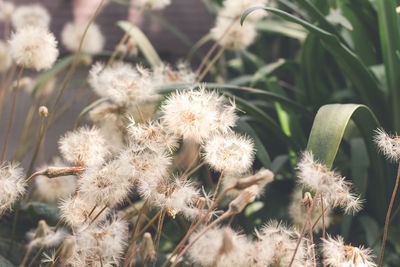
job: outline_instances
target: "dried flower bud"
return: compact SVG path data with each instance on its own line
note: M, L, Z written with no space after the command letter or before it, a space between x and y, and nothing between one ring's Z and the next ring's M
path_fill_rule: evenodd
M45 221L44 220L40 220L38 224L38 226L36 230L35 237L36 238L41 238L46 236L48 231L49 231L49 227Z
M66 261L72 256L74 252L74 248L75 244L74 239L71 237L67 237L62 244L62 247L59 258L62 265L63 266L65 266Z
M235 185L234 188L240 190L247 188L253 185L258 185L262 184L264 185L273 181L274 177L274 173L267 169L261 169L255 174L251 176L237 180Z
M241 212L247 205L255 200L257 194L258 188L256 185L254 185L250 187L241 192L230 204L229 207L229 211L234 214L237 214Z
M73 175L78 176L82 174L85 170L85 168L79 167L48 167L43 173L43 175L47 176L48 178L52 178L56 177Z
M47 117L48 115L48 108L45 106L40 106L38 110L40 116L43 117Z
M139 248L139 253L144 261L148 259L152 259L156 256L155 251L153 241L150 233L146 232L145 234L144 232L143 238L141 244Z
M311 194L310 192L306 192L304 195L303 200L302 198L302 203L305 207L309 208L311 207L313 203L313 199Z

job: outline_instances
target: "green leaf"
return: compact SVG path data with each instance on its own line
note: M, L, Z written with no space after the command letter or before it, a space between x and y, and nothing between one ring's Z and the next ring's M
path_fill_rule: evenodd
M378 155L373 140L374 130L380 126L373 112L367 107L363 105L351 104L330 104L320 108L315 118L308 141L307 150L312 151L316 159L320 160L327 168L331 168L334 161L346 129L349 124L350 120L353 120L357 126L365 142L371 163L372 163L374 172L369 181L368 186L371 190L367 197L368 202L372 207L374 211L375 219L378 219L382 222L385 216L385 210L381 208L387 206L387 195L391 193L385 191L390 188L391 180L388 170L388 166L382 156Z
M377 235L380 231L379 227L376 221L372 218L366 215L364 215L359 218L359 220L361 225L365 232L365 236L368 246L371 246L374 242L377 236Z
M283 59L278 59L276 62L270 63L261 67L257 70L253 76L253 78L250 86L252 86L256 84L259 81L265 78L284 65L287 62Z
M128 32L131 37L136 41L139 48L144 55L147 60L153 68L158 65L162 63L160 58L156 51L149 40L148 39L145 35L139 28L132 24L128 21L118 21L117 24L120 28L126 32Z
M376 2L378 10L378 17L382 50L388 84L389 94L389 99L391 100L392 112L387 114L393 114L393 125L395 131L400 131L400 78L399 74L400 70L400 61L396 55L396 51L400 49L400 36L398 16L396 12L396 1L392 0L377 0Z
M9 261L5 258L1 256L0 257L0 267L14 267L14 265Z
M21 212L26 214L32 221L37 221L41 219L45 219L48 224L53 224L55 225L58 221L60 217L60 214L58 209L50 206L44 203L38 202L31 202L27 203L21 203Z
M264 7L255 7L246 10L242 15L241 24L250 13L258 9L263 9L287 20L301 25L306 29L315 34L320 38L322 43L337 61L342 70L353 83L357 89L362 101L373 109L377 113L383 117L384 112L381 107L384 107L383 93L380 89L378 82L369 70L354 53L341 43L337 37L331 33L307 22L279 9Z
M364 140L361 138L353 138L350 140L351 156L351 177L354 183L355 188L357 193L364 197L367 189L368 169L369 164L370 164L367 151Z
M307 36L307 31L305 31L302 27L297 24L291 22L285 21L270 20L264 21L264 20L256 23L255 26L258 31L263 31L278 34L284 35L284 36L297 39L300 41L304 41Z
M261 163L262 163L264 167L270 169L271 167L271 162L270 157L268 153L257 134L253 128L244 120L240 119L238 122L236 129L239 133L245 134L249 136L253 139L255 148L256 150L256 156Z

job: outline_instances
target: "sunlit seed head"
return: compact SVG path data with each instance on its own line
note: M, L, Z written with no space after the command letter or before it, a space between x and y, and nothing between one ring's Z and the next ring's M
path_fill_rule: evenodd
M13 13L11 18L12 26L18 31L26 27L38 27L46 29L49 29L51 18L49 13L42 5L38 4L31 4L29 5L24 5L17 7Z
M254 145L252 140L249 137L231 133L227 135L215 135L204 144L204 159L214 170L228 174L239 174L244 173L249 170L253 162L254 156Z
M15 9L13 2L9 1L1 0L0 3L0 21L8 21L10 20L13 13Z
M46 29L38 27L25 27L12 34L11 38L9 41L11 55L17 64L26 68L34 69L37 71L48 69L52 67L58 56L57 42L53 34Z
M324 256L324 262L327 266L332 267L346 266L353 267L373 267L377 266L374 262L372 252L371 250L363 247L355 247L344 244L344 239L340 236L334 238L328 235L327 239L323 239L322 251Z
M0 168L0 215L7 210L11 208L12 204L24 194L26 190L27 185L25 181L22 168L18 167L18 165L13 163L4 163Z
M239 19L246 10L253 7L262 7L267 5L269 1L267 0L226 0L223 2L223 6L222 8L218 14L220 17L224 17L239 20ZM258 11L254 11L245 19L252 22L260 19L267 14L264 10L256 10Z
M397 162L400 158L400 139L398 136L394 136L390 135L387 133L381 128L375 130L374 141L376 144L380 152L386 156L386 158L394 162Z
M68 133L63 137L59 141L59 148L62 155L65 160L73 164L76 164L80 166L89 166L98 165L102 164L109 155L109 151L106 145L106 141L102 135L101 135L99 130L95 128L82 127L74 131Z

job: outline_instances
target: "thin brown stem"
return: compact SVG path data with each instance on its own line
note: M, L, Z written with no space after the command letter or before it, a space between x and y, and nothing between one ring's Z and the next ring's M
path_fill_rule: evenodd
M316 200L319 193L320 192L317 192L314 197L314 202L313 200L312 204L307 213L306 221L303 227L297 242L294 253L293 254L290 263L288 267L291 267L295 259L295 257L297 253L299 247L301 243L301 241L305 233L307 225L307 222L310 221L311 215L313 210L315 206Z
M200 75L197 80L197 82L201 82L207 74L212 67L213 67L216 62L222 55L225 50L226 47L224 46L222 46L219 50L217 54L214 57L209 63L204 70Z
M313 230L311 225L311 221L307 221L309 222L305 222L310 225L309 232L312 248L313 262L313 266L316 267L316 259L315 246L313 236Z
M1 164L3 164L5 160L8 142L9 134L10 134L13 122L14 114L15 114L15 110L17 99L18 92L21 78L24 71L24 67L21 67L18 75L17 82L16 86L14 90L14 95L12 105L9 122L7 130L5 137L1 159Z
M382 266L383 258L386 242L388 229L390 218L391 212L393 205L397 192L398 187L400 178L400 164L399 162L396 180L392 195L388 209L385 221L384 233L383 236L381 250L378 267L379 266L380 267Z
M166 212L165 210L162 210L159 218L156 235L155 242L155 255L158 255L159 246L161 235L162 228ZM156 266L157 258L155 258L153 262L153 267L155 267Z
M96 219L104 212L107 207L107 205L105 205L97 214L91 221L89 225L90 225L94 222L95 222Z
M44 245L42 245L32 259L28 265L28 267L31 267L33 264L37 259L40 255L44 248Z
M226 212L217 219L215 220L210 224L202 231L197 235L198 236L182 250L175 259L171 267L175 267L179 260L195 243L208 231L217 224L222 221L234 214L234 213L229 210Z

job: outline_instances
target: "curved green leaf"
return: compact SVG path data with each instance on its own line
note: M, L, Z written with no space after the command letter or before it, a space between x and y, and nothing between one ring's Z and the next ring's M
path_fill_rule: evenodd
M77 118L75 122L75 126L73 127L77 127L83 116L89 112L91 110L100 104L108 100L110 98L106 97L101 97L103 98L98 99L89 105L84 108L80 113Z
M385 211L382 207L386 207L387 198L386 189L390 187L391 182L391 178L388 172L388 166L383 157L378 155L373 139L374 130L380 127L379 123L371 110L367 107L363 105L353 104L330 104L320 108L315 118L308 141L307 150L311 150L316 158L329 168L331 169L346 129L349 124L350 120L354 121L365 141L369 156L374 170L374 174L370 176L368 187L373 188L372 193L366 197L368 201L374 209L375 217L381 221L384 217Z
M320 38L322 43L337 61L342 70L353 83L357 89L362 101L373 109L377 113L384 114L382 108L384 105L383 93L378 82L369 70L354 53L343 44L339 40L336 36L329 32L279 9L264 7L255 7L246 10L242 15L241 24L250 13L258 9L263 9L274 14L279 16L288 21L299 24L309 31L315 34Z
M118 21L117 24L120 28L126 32L128 32L131 37L136 41L139 48L144 55L148 62L154 67L160 64L161 64L161 60L159 56L154 48L151 43L142 31L137 27L132 24L128 21Z
M256 29L260 31L264 31L283 35L287 37L298 39L298 40L303 41L307 36L307 32L302 27L297 24L291 22L285 21L269 20L267 21L261 21L255 24Z

